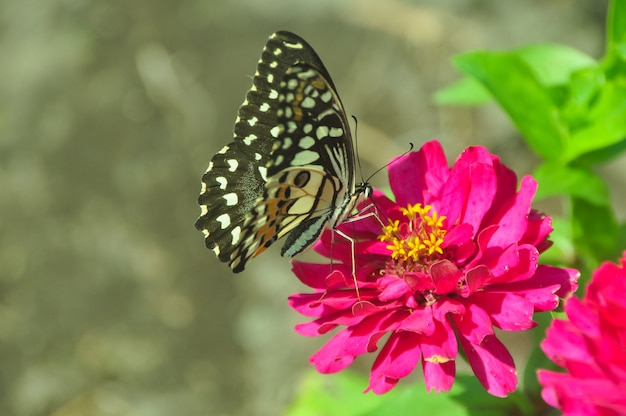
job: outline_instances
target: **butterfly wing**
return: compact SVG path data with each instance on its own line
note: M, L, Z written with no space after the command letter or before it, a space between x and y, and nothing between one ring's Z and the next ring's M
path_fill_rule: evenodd
M247 261L259 254L281 237L290 234L283 248L283 255L292 256L302 251L314 242L329 222L335 223L344 215L341 211L354 187L354 156L345 113L331 79L317 54L304 40L289 32L278 32L271 36L264 50L255 75L252 88L240 110L235 129L235 141L214 156L203 178L203 187L199 202L202 207L202 214L195 226L204 232L207 247L214 250L220 260L229 262L235 273L243 270Z

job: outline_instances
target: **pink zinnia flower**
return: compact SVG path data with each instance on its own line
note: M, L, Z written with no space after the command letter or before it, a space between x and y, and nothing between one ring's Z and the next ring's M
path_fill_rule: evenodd
M547 337L541 344L542 349L551 360L565 369L566 374L544 370L538 372L539 381L543 387L542 396L548 404L561 409L564 415L626 415L626 252L624 252L619 266L608 262L602 264L595 272L582 300L572 297L567 302L565 308L569 320L555 320L547 333Z
M390 185L397 201L392 201L376 190L372 198L379 219L372 217L342 224L339 230L355 239L354 247L339 235L326 232L314 247L317 252L332 259L332 273L328 264L293 262L294 272L303 283L315 289L314 293L291 295L289 304L301 314L315 318L312 322L298 325L295 330L303 335L317 336L343 326L310 360L319 372L330 373L345 369L359 355L376 351L378 340L388 335L373 365L367 390L384 394L422 363L427 390L448 391L453 383L459 342L477 378L492 395L505 396L517 387L517 375L512 357L494 333L494 327L515 331L534 328L533 312L553 310L560 300L574 290L578 271L538 265L538 255L550 245L547 238L551 231L550 218L531 210L530 203L536 189L536 182L530 177L523 178L518 192L516 175L483 147L469 147L450 169L439 142L428 142L420 150L399 158L389 166Z

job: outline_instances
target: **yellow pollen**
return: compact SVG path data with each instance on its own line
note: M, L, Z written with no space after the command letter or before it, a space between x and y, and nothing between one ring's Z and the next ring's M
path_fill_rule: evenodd
M414 264L426 262L431 259L436 260L443 254L442 246L446 232L442 225L446 216L441 216L429 205L423 206L419 204L409 205L405 208L400 208L400 212L406 217L408 227L401 227L400 220L390 221L388 225L383 227L382 234L378 237L380 241L390 243L387 247L391 252L391 258L409 267Z

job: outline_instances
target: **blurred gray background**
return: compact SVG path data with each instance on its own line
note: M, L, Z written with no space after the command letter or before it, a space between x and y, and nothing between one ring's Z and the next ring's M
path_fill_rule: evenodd
M431 94L458 76L449 61L453 55L478 48L505 49L537 42L561 42L599 58L603 50L606 1L574 0L483 1L477 0L416 1L246 0L237 2L141 0L0 0L0 204L1 210L0 257L0 415L80 415L279 415L292 398L311 355L326 339L301 338L291 328L302 320L287 306L286 296L305 289L290 273L290 264L273 249L253 262L245 273L234 275L204 247L202 235L194 229L201 176L212 154L232 139L232 127L267 37L280 28L296 32L314 46L332 75L348 113L358 116L360 154L366 176L409 147L433 139L441 140L451 161L469 144L484 145L523 175L536 164L505 116L494 105L477 109L436 107ZM372 181L378 186L386 184L383 172ZM516 360L525 361L523 340ZM368 368L368 358L360 360L357 368Z

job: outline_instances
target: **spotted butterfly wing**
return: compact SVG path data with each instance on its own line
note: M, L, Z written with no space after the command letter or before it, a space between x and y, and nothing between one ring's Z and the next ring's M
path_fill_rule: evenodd
M221 261L228 262L235 273L242 271L248 260L260 254L281 237L287 236L281 254L291 257L311 246L326 228L335 227L351 212L359 201L371 193L371 187L366 183L355 184L355 157L346 115L331 78L320 59L310 45L293 33L282 31L272 35L265 46L253 80L253 85L240 109L234 130L234 141L214 155L202 179L202 190L198 200L202 211L195 227L204 233L207 247L213 250Z

